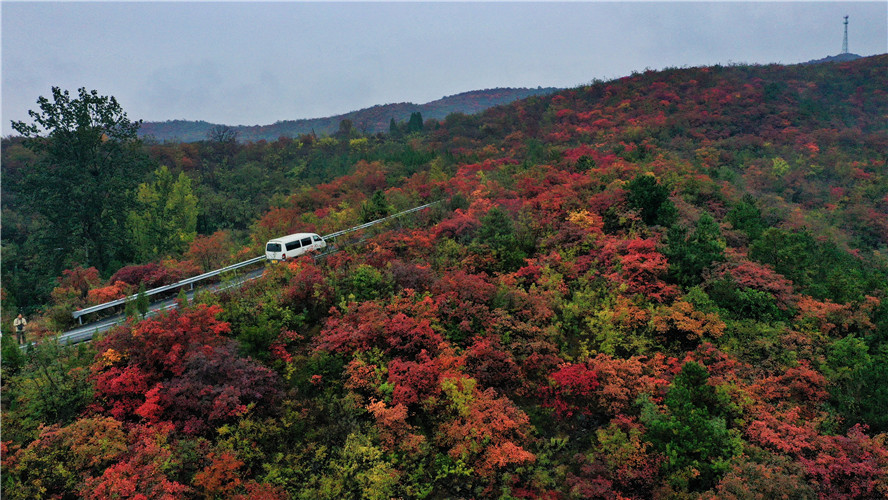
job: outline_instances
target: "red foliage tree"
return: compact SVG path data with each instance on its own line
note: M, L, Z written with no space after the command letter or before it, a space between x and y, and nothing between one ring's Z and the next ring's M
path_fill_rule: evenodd
M137 324L129 323L114 330L97 343L98 354L92 368L96 386L96 407L121 420L137 420L141 417L151 422L173 422L179 430L189 433L201 433L245 413L248 404L257 403L261 408L270 409L278 392L276 375L268 369L236 355L236 345L232 340L221 335L229 331L228 324L217 321L218 307L199 306L185 311L172 311L167 314L145 320Z
M504 350L496 338L477 338L466 351L466 359L465 364L466 372L484 386L495 388L500 391L511 390L517 387L520 383L520 375L518 367L510 353Z
M425 440L425 436L415 433L413 426L406 422L408 411L406 405L398 403L388 408L384 402L373 400L367 407L376 420L376 426L379 432L381 441L385 449L392 451L398 450L410 453L418 453Z
M176 281L160 264L151 262L147 264L127 266L119 270L110 278L109 282L115 282L120 281L131 285L138 286L143 282L148 289L173 283Z
M352 306L344 315L335 310L327 320L324 328L318 338L317 348L334 352L345 352L366 351L373 347L377 347L391 354L413 356L424 350L432 354L436 353L443 338L432 325L435 320L436 306L429 297L417 301L414 292L407 292L401 298L396 300L386 308L374 302L363 302Z
M617 256L616 260L619 264L616 270L608 274L607 278L626 286L629 293L634 294L639 294L657 302L663 302L677 294L677 290L671 285L666 284L663 280L669 268L666 258L656 250L657 242L653 239L634 239L627 242L618 242L615 249ZM604 250L605 255L610 252L606 246Z
M451 457L462 459L483 477L488 477L496 471L508 466L532 462L536 459L535 455L525 449L526 443L530 438L531 427L528 416L505 397L498 397L493 389L483 391L463 385L462 390L456 389L466 400L454 403L458 413L453 419L442 424L437 434L438 442L449 449L448 453Z
M98 477L88 480L80 492L84 499L99 500L114 498L144 500L151 498L166 500L174 500L193 493L190 487L170 479L164 469L173 457L174 452L167 442L172 428L171 424L154 427L138 427L130 435L133 442L130 451L124 459L109 467Z
M397 358L391 361L388 366L388 381L394 385L392 396L392 405L402 404L406 406L421 403L430 397L439 395L441 391L441 382L442 372L439 362L423 352L417 357L417 361L407 361Z
M594 396L599 384L597 372L588 368L585 364L565 364L550 376L550 386L542 389L540 394L543 398L543 407L553 408L557 417L564 419L571 417L575 414L592 415L594 411L588 403Z
M63 275L58 280L60 288L66 288L76 290L81 296L86 294L90 289L95 287L101 283L98 270L94 267L86 268L79 266L72 269L67 269L63 271Z
M314 264L314 260L309 256L304 256L288 263L288 268L293 274L284 293L288 301L296 310L303 309L309 312L311 318L316 318L327 311L333 302L335 293L332 287L327 281L321 269Z
M186 257L199 264L203 270L205 272L220 268L227 264L234 250L233 242L228 231L220 230L209 236L198 235L190 244Z
M888 497L888 449L885 442L886 434L871 438L865 434L865 427L857 425L851 428L845 436L822 436L819 453L813 459L800 458L809 476L814 477L820 499L849 499L882 498Z

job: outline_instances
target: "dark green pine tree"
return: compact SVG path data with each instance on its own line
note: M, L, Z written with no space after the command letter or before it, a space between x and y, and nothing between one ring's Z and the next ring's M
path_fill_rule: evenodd
M751 241L758 239L766 228L766 224L762 216L761 211L756 200L750 194L746 194L732 209L725 218L732 224L734 228L742 231L746 233Z
M721 233L719 225L709 213L704 213L699 219L693 232L688 237L686 228L676 225L670 228L667 234L667 245L663 253L669 263L669 272L672 279L680 285L688 287L696 285L702 282L702 272L717 262L723 261L726 245Z
M667 187L659 183L652 174L640 174L627 184L627 201L630 207L639 210L643 221L649 225L656 225L669 226L674 223L677 216L677 210L669 198L670 191Z
M654 445L667 458L662 467L672 487L687 492L703 492L715 486L730 466L730 460L743 452L743 441L738 430L729 428L735 412L729 397L708 383L709 375L705 367L689 360L675 378L665 400L666 412L661 414L653 403L646 401L642 414L642 420L648 428L648 437Z
M423 130L423 121L422 116L420 112L412 112L407 125L407 133L420 132Z

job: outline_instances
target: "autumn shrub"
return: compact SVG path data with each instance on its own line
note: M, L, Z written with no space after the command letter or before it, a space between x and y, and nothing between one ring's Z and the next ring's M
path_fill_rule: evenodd
M109 281L113 283L120 281L135 286L139 286L142 282L149 288L153 288L172 283L176 281L160 264L151 262L147 264L127 266L122 268L112 275Z
M101 304L122 298L132 293L133 289L133 286L121 281L117 281L112 285L100 288L97 288L90 290L87 296L88 303L91 305Z
M556 416L563 419L571 417L576 414L590 416L595 414L596 409L589 404L600 384L597 372L588 368L585 364L566 364L550 375L551 381L549 387L541 388L541 395L543 399L543 406L553 409Z
M9 360L4 356L4 377L3 396L5 403L3 415L3 440L17 443L25 443L36 438L42 426L64 426L76 420L93 400L94 389L87 366L95 354L94 346L82 344L73 348L62 347L54 338L49 337L32 345L26 352L16 373L12 374L6 371Z
M78 420L66 426L52 425L41 428L39 437L17 452L11 459L11 467L4 467L4 497L15 499L38 498L62 498L81 489L87 481L118 461L127 450L126 436L121 422L109 417L92 417Z
M228 264L234 249L234 245L229 231L219 230L208 236L198 235L191 242L188 250L185 255L188 259L198 264L204 272L206 272L223 267Z
M292 309L305 311L307 315L306 320L311 321L316 320L326 313L329 308L333 304L334 296L334 289L328 282L321 268L314 264L313 258L306 256L290 262L287 266L292 275L285 291L286 302Z
M279 390L279 380L273 372L251 360L239 357L234 341L222 335L229 331L229 325L217 320L218 307L199 306L182 312L174 310L166 314L144 320L139 323L128 323L112 331L96 345L98 353L92 368L97 393L96 408L120 420L136 422L143 421L154 423L171 422L176 429L189 434L203 434L246 413L250 404L256 404L261 411L271 411Z

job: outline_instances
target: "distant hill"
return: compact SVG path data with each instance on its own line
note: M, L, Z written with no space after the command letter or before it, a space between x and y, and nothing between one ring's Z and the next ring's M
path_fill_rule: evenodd
M829 56L821 59L813 60L807 62L802 64L815 64L837 62L847 62L856 60L861 58L862 56L856 54L850 53L844 53L833 56Z
M329 134L338 130L340 122L345 119L351 120L356 128L365 133L388 132L391 118L397 121L407 121L413 112L420 112L425 120L431 118L440 120L452 113L474 114L489 108L533 96L550 94L560 89L549 87L545 88L539 87L535 89L529 88L500 88L472 91L449 96L424 104L414 104L409 102L379 105L344 114L321 118L280 121L270 125L240 126L233 126L241 141L275 140L282 136L294 137L305 133ZM144 122L139 132L141 136L152 136L160 141L196 142L205 139L207 131L216 124L202 121L172 120L161 122Z

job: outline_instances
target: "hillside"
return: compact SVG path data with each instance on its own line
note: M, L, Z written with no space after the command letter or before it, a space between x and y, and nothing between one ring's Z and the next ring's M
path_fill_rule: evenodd
M355 127L363 133L370 134L389 131L390 122L393 118L396 122L407 121L413 112L420 112L424 119L442 119L451 113L473 114L494 106L505 104L531 96L552 93L558 89L541 87L536 89L520 88L501 88L472 91L445 97L425 104L399 103L380 105L331 117L280 121L271 125L241 126L233 126L241 141L275 140L281 137L296 137L302 134L315 133L319 135L331 134L337 131L342 120L351 120ZM160 141L174 141L191 142L206 140L208 131L215 125L204 121L173 120L162 122L145 122L140 131L141 136L151 136Z
M44 316L31 318L38 343L25 357L3 335L3 482L9 498L60 497L105 498L143 492L174 498L337 498L696 499L731 498L874 499L888 495L888 54L845 62L813 65L721 66L651 71L514 102L473 115L452 114L411 134L392 136L333 135L252 143L151 144L146 153L159 168L139 190L145 199L176 178L178 199L193 184L203 228L181 252L167 251L149 260L118 252L116 259L134 265L100 269L66 259ZM324 234L437 199L442 203L413 217L337 242L341 250L323 259L301 258L267 267L264 277L153 319L132 320L80 349L60 350L51 339L71 310L259 254L269 238L302 230ZM13 228L12 263L26 266L46 220L28 226L19 178L35 154L13 142L4 148L4 221ZM170 215L156 234L179 237L186 225ZM23 296L4 276L4 298Z
M842 53L834 56L828 56L824 58L809 61L802 64L815 64L830 63L847 62L856 60L861 58L861 56L856 54L850 53Z

